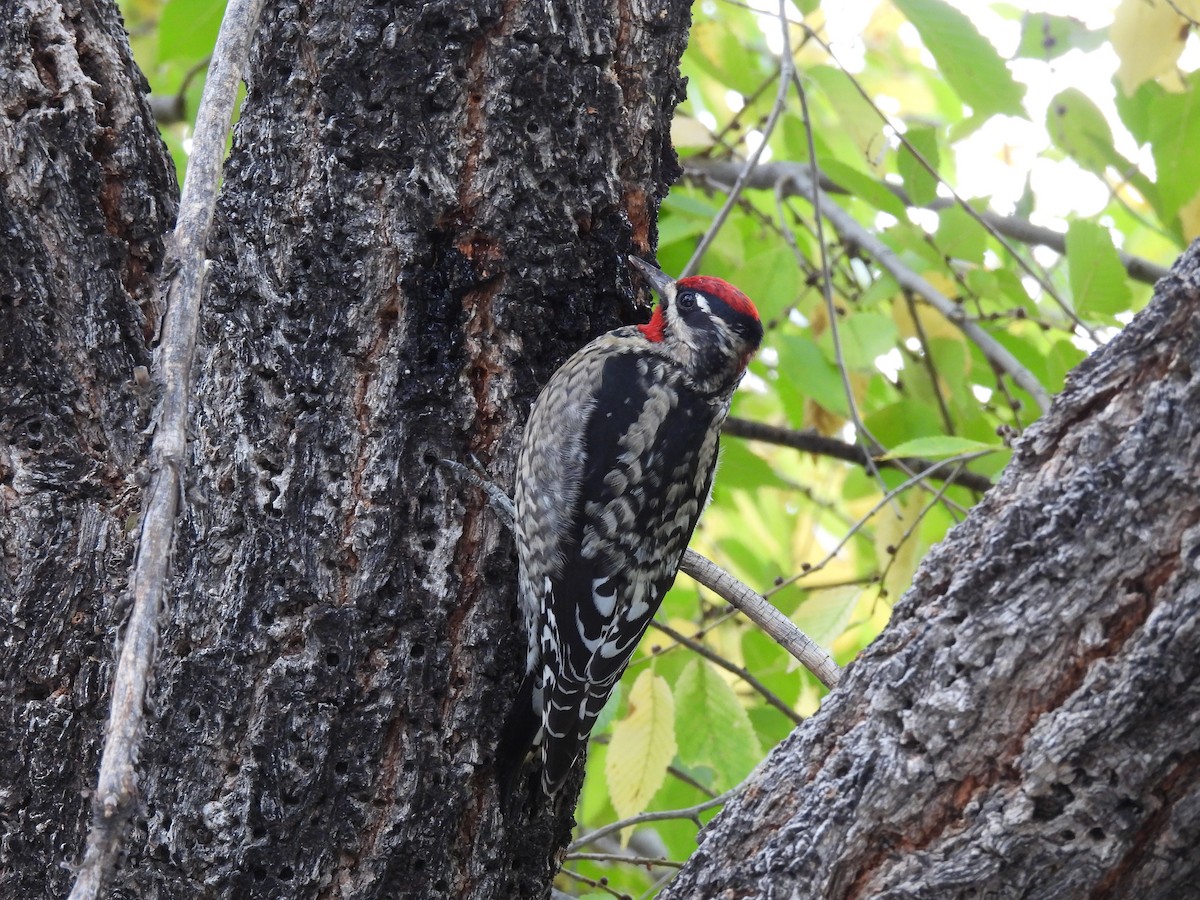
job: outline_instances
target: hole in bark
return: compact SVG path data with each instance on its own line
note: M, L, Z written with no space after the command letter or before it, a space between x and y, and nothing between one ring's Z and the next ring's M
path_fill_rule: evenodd
M194 723L198 722L202 716L202 711L200 707L196 706L189 710L188 715L189 720Z
M429 553L436 549L437 545L436 539L431 538L425 538L422 542L422 548Z
M1096 841L1102 841L1107 837L1103 829L1099 827L1094 827L1089 830L1089 837Z
M252 877L257 881L263 881L266 877L266 871L261 867L254 867L252 870Z
M335 763L333 768L336 775L346 775L348 768L347 764L344 760L340 760Z
M1069 842L1074 841L1076 836L1074 831L1070 829L1066 829L1060 832L1060 836L1064 841Z
M279 869L278 876L281 880L290 881L294 876L294 871L292 867L285 865Z
M418 643L413 645L410 651L411 658L416 659L421 658L424 654L425 649L423 645Z
M262 839L266 837L267 833L267 829L261 825L256 825L252 827L251 832L252 838L256 839Z
M327 664L331 666L337 666L340 661L340 657L338 653L332 651L327 653L325 659Z
M540 125L536 122L532 122L527 123L526 129L527 133L532 134L537 134L540 130Z

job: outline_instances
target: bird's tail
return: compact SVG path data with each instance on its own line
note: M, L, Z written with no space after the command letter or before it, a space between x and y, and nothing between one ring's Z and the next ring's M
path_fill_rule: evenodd
M536 677L533 670L525 675L502 731L495 758L495 767L503 806L507 807L525 762L534 743L542 723L541 710L535 702Z

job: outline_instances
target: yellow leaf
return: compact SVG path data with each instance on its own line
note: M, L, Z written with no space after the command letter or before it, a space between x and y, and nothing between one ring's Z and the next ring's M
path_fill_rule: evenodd
M639 675L630 691L627 716L614 724L606 758L605 771L611 801L618 816L624 818L643 812L664 781L667 767L676 753L674 700L669 683L647 669Z
M966 343L961 330L936 310L922 303L914 304L917 314L917 318L927 339L947 338ZM892 317L903 339L915 337L919 334L908 304L901 301L892 303ZM952 296L959 289L941 273L927 272L924 277L946 296Z
M1179 215L1185 240L1189 241L1200 235L1200 194L1198 194L1180 209Z
M1187 22L1164 0L1122 0L1115 12L1110 31L1111 43L1120 60L1117 76L1125 95L1132 95L1140 85L1146 81L1175 73L1178 59L1184 48L1188 31ZM1175 4L1181 12L1194 17L1200 10L1198 0L1176 0Z
M896 504L886 504L873 519L876 556L879 567L887 572L883 583L893 603L909 585L919 559L919 538L915 527L924 504L924 498L918 491L909 491L903 499L897 498Z
M677 147L706 148L713 146L714 142L714 137L710 129L698 120L692 117L684 115L676 115L672 121L671 126L671 134L672 144Z

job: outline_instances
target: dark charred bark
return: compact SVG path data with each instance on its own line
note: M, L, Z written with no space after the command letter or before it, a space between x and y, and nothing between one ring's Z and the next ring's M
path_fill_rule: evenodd
M194 402L195 422L172 600L164 614L155 687L140 756L140 808L111 897L492 897L545 895L568 833L578 777L554 805L522 789L512 810L499 810L491 768L496 736L523 669L511 541L477 492L437 464L474 455L500 483L508 483L528 403L556 365L594 334L641 317L624 257L652 251L657 205L679 170L668 139L689 15L687 2L418 3L376 7L321 1L270 4L264 13L212 244ZM4 678L3 784L0 894L62 897L82 846L130 551L126 526L139 508L128 480L144 450L147 401L132 385L135 366L148 364L157 316L154 279L176 190L113 8L25 4L5 27L3 101L2 395Z
M156 273L176 208L175 174L145 101L145 82L134 65L119 17L110 3L0 2L0 710L0 897L64 896L70 874L62 867L79 853L96 771L112 666L112 634L119 621L130 555L129 522L136 521L140 495L133 478L141 459L149 396L139 390L135 369L150 365L149 345L159 318Z
M1128 328L1079 367L1047 416L1023 437L1000 483L925 561L884 634L853 664L822 710L779 746L742 793L704 833L701 847L668 892L671 897L1179 898L1194 895L1200 864L1200 553L1200 250L1197 243L1158 286L1154 301Z

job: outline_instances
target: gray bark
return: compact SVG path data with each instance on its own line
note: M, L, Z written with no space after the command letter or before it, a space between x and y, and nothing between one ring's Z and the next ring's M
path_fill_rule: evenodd
M1158 286L1154 301L1126 330L1080 365L1050 412L1023 437L1000 483L924 562L884 634L852 664L819 713L794 732L752 776L746 789L704 832L700 848L665 895L671 897L1179 898L1194 895L1200 870L1200 573L1200 244L1195 244Z
M78 854L87 820L112 669L112 635L123 614L120 604L131 554L129 526L139 512L139 492L133 480L145 441L141 432L151 397L140 390L134 369L150 365L149 347L160 313L155 280L165 233L173 223L177 190L174 171L145 101L146 84L133 62L119 17L111 4L0 1L0 897L65 896L70 874L62 866Z
M657 205L678 169L668 138L689 14L686 2L414 3L385 7L284 1L265 9L212 242L194 401L194 429L170 606L163 612L157 676L140 757L140 808L111 897L492 897L545 895L570 827L578 776L553 805L525 790L507 817L497 806L490 756L524 662L514 605L512 543L477 492L437 465L437 459L477 457L497 481L508 484L527 405L555 366L592 335L640 317L624 257L652 252ZM0 849L0 894L63 896L71 876L60 864L79 855L95 767L129 549L125 527L139 502L124 480L143 453L145 415L130 381L134 365L148 363L154 322L152 269L160 262L175 191L110 5L86 9L62 38L9 26L4 49L28 80L5 85L7 110L38 102L36 83L61 45L92 45L92 17L102 18L125 70L92 72L78 90L97 106L125 91L141 117L97 149L96 134L62 130L42 148L40 196L6 197L5 220L31 247L3 258L17 288L6 301L4 428L4 585L14 629L5 646L4 679L15 691L3 734L5 840ZM97 175L55 170L52 155L64 145ZM23 136L5 133L5 166L21 160ZM75 254L88 235L112 256ZM41 266L23 282L22 258Z

